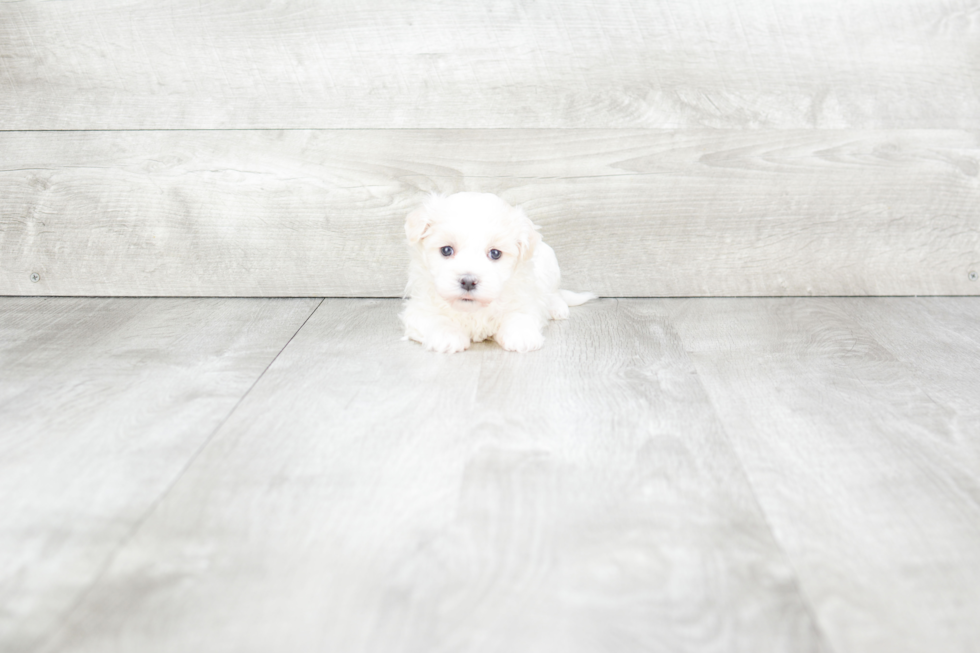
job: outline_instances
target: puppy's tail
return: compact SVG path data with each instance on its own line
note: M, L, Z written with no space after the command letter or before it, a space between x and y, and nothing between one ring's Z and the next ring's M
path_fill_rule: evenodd
M567 305L571 307L581 305L593 299L597 299L597 295L591 292L575 292L567 290L559 290L560 295Z

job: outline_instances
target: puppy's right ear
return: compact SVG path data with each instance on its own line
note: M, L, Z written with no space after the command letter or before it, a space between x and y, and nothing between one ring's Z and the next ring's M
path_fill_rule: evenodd
M406 235L409 243L416 243L426 236L431 224L431 218L427 207L423 205L408 215L406 219L405 228Z

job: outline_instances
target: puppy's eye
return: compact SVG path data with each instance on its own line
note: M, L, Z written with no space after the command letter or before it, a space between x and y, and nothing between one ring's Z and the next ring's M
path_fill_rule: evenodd
M449 246L443 246L440 251L444 257L447 257L452 256L454 252L453 248Z
M489 257L494 260L496 260L500 258L502 254L500 250L495 249L491 249L489 252Z

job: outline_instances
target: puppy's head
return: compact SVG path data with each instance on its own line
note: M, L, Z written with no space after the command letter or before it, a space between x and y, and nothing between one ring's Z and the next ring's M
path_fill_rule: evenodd
M541 238L536 228L520 208L513 207L494 194L463 192L446 197L431 195L421 207L407 217L405 228L408 240L416 248L426 272L430 275L436 292L456 310L465 311L479 310L500 297L505 285L522 263L529 260Z

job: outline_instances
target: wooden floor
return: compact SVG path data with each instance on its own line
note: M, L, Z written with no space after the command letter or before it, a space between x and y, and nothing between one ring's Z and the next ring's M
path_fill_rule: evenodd
M399 338L398 301L387 299L167 299L3 297L0 301L0 648L7 653L52 651L383 652L881 651L980 652L980 298L605 299L574 310L569 322L550 324L544 350L520 356L483 343L458 356L435 355Z

